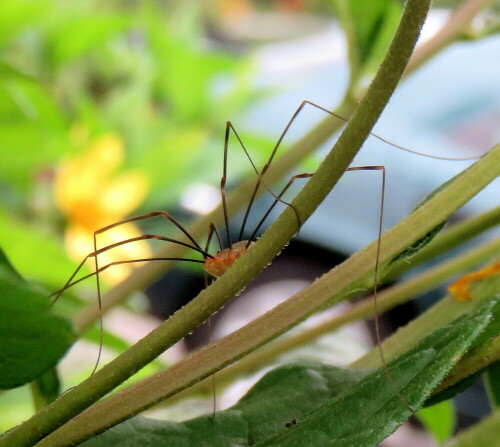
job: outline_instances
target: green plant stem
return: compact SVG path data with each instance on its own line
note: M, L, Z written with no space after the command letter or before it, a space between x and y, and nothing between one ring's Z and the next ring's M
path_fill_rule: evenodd
M479 371L497 361L500 360L500 335L489 340L479 347L475 349L462 358L453 369L446 377L444 381L433 391L433 395L437 394L471 375Z
M471 428L461 433L450 443L446 444L446 447L476 447L480 446L489 447L500 447L500 410L497 410L488 417Z
M399 330L394 334L382 342L381 347L384 353L385 360L390 361L418 343L422 339L431 331L450 323L454 319L469 312L486 300L496 295L500 289L500 275L495 275L478 283L483 287L476 287L476 284L471 285L474 299L463 301L458 301L448 295L421 315ZM377 347L349 366L356 368L372 368L381 366L380 352L379 347Z
M238 376L251 373L258 370L279 356L289 351L305 345L349 323L373 316L375 310L373 296L371 296L354 305L344 313L311 328L305 329L299 333L276 341L256 351L217 374L217 382L218 388L233 381ZM406 281L388 288L377 295L377 310L380 312L391 309L396 306L413 298L419 294L440 284L451 276L465 271L486 261L496 254L500 252L500 238L483 244L470 250L451 260L441 263ZM178 394L173 398L176 400L195 393L209 393L212 385L208 378L194 386Z
M235 265L194 299L135 345L79 385L65 393L55 402L19 426L6 433L0 440L0 447L15 445L19 447L32 445L72 418L113 389L194 329L243 288L245 284L273 259L296 233L297 225L295 213L288 207L264 234ZM363 143L394 91L406 67L430 5L430 1L418 0L409 0L406 4L400 25L386 57L360 105L337 142L318 169L292 203L304 223L336 183L349 165ZM322 303L317 298L310 303L304 298L295 301L286 312L285 327L268 326L263 334L264 341L276 336L292 325L295 320L304 318ZM100 420L86 421L80 415L77 424L79 431L88 433ZM367 266L364 262L353 271L366 272ZM373 245L368 251L370 259L374 259L376 249ZM72 428L67 435L82 440ZM413 232L408 237L413 241L420 235ZM127 401L126 410L129 415L134 412ZM470 190L474 189L484 181L478 180ZM343 286L349 285L349 278L347 274ZM471 167L468 171L474 175L477 169ZM320 284L318 291L325 291ZM56 446L51 440L47 445ZM63 434L64 445L68 444ZM488 155L483 159L490 161Z
M333 0L334 8L335 8L347 41L348 59L349 71L350 75L349 84L347 88L347 97L354 97L353 92L356 86L359 75L360 65L359 55L357 53L355 44L357 39L356 37L355 28L349 9L348 2L341 0Z
M102 301L102 311L97 304L97 300L92 301L74 316L74 326L77 332L82 333L89 329L99 318L103 314L116 305L124 301L132 292L143 289L169 270L174 262L152 262L136 269L123 281L104 294ZM289 149L283 156L273 162L264 178L268 185L273 185L302 160L306 156L328 140L344 123L339 121L335 122L328 116L308 133L293 145ZM446 39L440 39L439 48L441 49L454 41L482 8L486 6L492 0L469 0L457 10L456 14L461 20L450 20L443 28L440 33ZM207 234L211 222L219 225L223 223L222 205L210 213L202 217L188 227L188 231L196 240ZM247 181L236 189L228 198L228 206L231 216L239 210L247 202L256 181ZM418 46L407 67L404 76L408 76L425 62L434 56L437 45L427 45ZM335 109L335 113L341 116L350 117L355 109L358 101L353 101L350 88L340 106ZM178 245L170 244L156 253L154 257L182 257L187 250ZM183 240L182 233L175 236Z
M343 299L354 283L365 281L373 275L377 245L375 241L286 301L237 331L181 361L168 370L151 377L95 405L80 415L76 421L71 421L41 442L40 447L54 447L67 445L68 441L79 442L152 406L199 381L247 354L302 321L309 315L331 302ZM385 262L394 257L422 235L426 234L489 182L500 175L500 144L478 162L458 176L431 199L386 233L381 240L380 261ZM235 266L213 284L228 278L232 279L233 274L245 265L245 261L256 262L252 255L264 256L264 252L256 250L273 230L269 230ZM206 298L213 286L203 294ZM399 348L405 350L407 344Z
M36 381L34 381L29 384L30 391L32 396L33 405L35 409L35 411L39 411L40 410L46 406L48 402L46 400L40 390L39 385Z
M500 206L499 206L488 211L459 223L446 230L441 232L424 248L409 259L402 259L394 263L390 268L390 270L383 279L384 281L398 277L407 270L412 268L436 257L447 251L460 245L481 233L500 224Z

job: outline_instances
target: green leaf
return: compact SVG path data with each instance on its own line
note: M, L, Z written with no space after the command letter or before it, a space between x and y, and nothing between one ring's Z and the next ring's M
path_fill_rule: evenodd
M432 396L426 401L425 406L433 406L445 401L449 400L466 390L476 382L480 376L480 372L469 376L453 385L438 393Z
M22 281L22 277L12 265L2 249L0 247L0 275L17 280Z
M460 381L429 398L425 406L431 406L441 402L452 398L470 387L488 367L481 369L466 377ZM478 347L492 338L500 335L500 301L497 299L491 301L491 311L492 319L485 329L474 341L470 347L470 349ZM478 301L486 299L491 299L500 288L500 275L495 275L471 285L472 299ZM459 319L464 319L469 318L467 314L460 316Z
M357 446L375 446L389 435L412 413L407 406L415 410L422 406L426 396L441 380L454 363L454 359L463 353L490 320L491 304L487 304L469 320L455 322L425 338L418 346L394 361L389 368L393 383L389 382L385 370L377 370L355 386L312 414L306 419L286 432L256 445L260 447L281 445L292 446L312 445L310 440L314 439L315 446Z
M473 282L470 287L472 295L474 300L478 300L486 296L488 300L494 298L492 297L500 298L500 275L497 274L480 281ZM492 322L488 325L486 329L475 341L472 347L475 348L483 344L493 337L500 335L500 305L498 304L492 307Z
M28 284L17 279L12 278L0 271L0 389L7 389L17 387L33 380L54 366L65 353L75 339L71 326L65 319L52 314L50 302L46 295L33 288Z
M430 243L433 239L445 226L446 222L443 222L434 228L429 232L422 237L391 260L388 265L405 260L408 260L422 250L426 245Z
M451 401L447 400L435 405L421 409L417 414L418 419L422 422L425 427L441 445L443 443L453 435L456 421L454 409Z
M249 439L250 445L266 439L270 436L283 431L287 423L295 419L299 421L345 390L352 387L363 378L367 376L368 371L343 369L317 363L302 363L286 365L276 369L262 378L240 401L235 407L242 412L249 425ZM266 418L262 416L272 413L272 417Z
M178 424L134 418L83 444L87 447L133 445L125 444L133 436L134 445L147 446L210 446L214 445L283 446L338 446L353 447L374 446L390 434L412 413L407 405L416 410L421 406L430 392L442 379L458 357L464 353L490 320L492 304L488 303L466 319L462 318L426 337L420 344L391 363L389 369L392 381L388 380L387 371L380 369L372 371L358 370L345 370L316 363L304 363L284 366L269 373L233 408L216 414L215 419L205 416ZM241 439L233 444L227 444L227 431L235 428L248 429L247 443L242 443ZM228 413L233 420L228 427L224 422ZM204 434L203 438L198 437L200 432Z
M142 417L137 417L118 426L95 438L82 444L86 447L116 446L125 447L225 447L248 447L247 437L248 427L239 412L230 410L218 414L214 420L207 417L194 419L181 424L150 419Z

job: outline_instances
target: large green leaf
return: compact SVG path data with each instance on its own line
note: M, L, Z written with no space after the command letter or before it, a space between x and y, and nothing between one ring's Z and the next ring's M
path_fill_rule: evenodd
M0 268L0 389L8 389L22 385L35 379L54 366L65 353L75 339L70 323L61 317L54 315L52 311L50 301L45 294L32 287L10 271L10 267ZM5 264L6 259L4 256L1 263Z
M87 447L121 446L133 439L135 446L145 447L160 446L260 446L337 446L353 447L374 446L390 434L407 418L412 414L408 406L415 410L422 406L427 396L490 321L492 308L497 302L487 304L466 319L462 318L428 336L417 346L391 363L389 370L392 381L388 380L387 371L380 369L372 371L346 370L320 364L306 363L283 366L269 373L232 409L216 414L214 419L204 416L179 424L149 420L139 417L126 422L83 444ZM232 438L238 428L237 441ZM224 423L227 417L232 418L229 424ZM242 443L243 435L247 436L246 443Z
M248 428L240 413L236 411L230 410L219 414L214 420L206 417L196 419L180 424L149 419L142 417L137 417L121 425L115 430L111 430L100 436L81 445L90 446L150 447L199 447L244 447L248 446L247 437Z

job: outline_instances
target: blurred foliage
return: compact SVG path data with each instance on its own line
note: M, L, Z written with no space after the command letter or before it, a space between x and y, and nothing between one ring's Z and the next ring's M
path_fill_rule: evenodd
M23 274L53 285L60 284L68 274L68 268L46 268L42 258L50 255L53 262L64 264L59 238L62 221L54 200L53 186L55 174L63 159L87 151L96 139L112 131L122 140L125 151L123 170L131 166L143 173L151 187L145 206L165 208L196 175L197 181L217 179L220 175L224 121L258 96L251 88L252 70L250 62L217 49L199 35L202 28L197 2L165 4L158 2L106 2L79 0L69 3L55 0L0 2L0 151L2 159L0 166L0 231L2 244ZM201 174L192 167L201 165L205 168ZM40 255L26 257L27 249Z
M364 77L371 78L376 72L388 49L394 33L398 25L402 9L400 5L393 0L382 0L367 3L362 0L333 0L338 19L339 19L349 42L349 61L351 77L350 85L354 89L358 81Z

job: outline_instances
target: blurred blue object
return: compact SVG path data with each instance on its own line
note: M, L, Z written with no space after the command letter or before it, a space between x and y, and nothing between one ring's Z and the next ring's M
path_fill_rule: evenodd
M480 156L500 140L500 91L499 87L500 65L494 55L500 54L500 37L493 37L478 41L459 42L451 46L402 82L373 131L391 141L418 151L439 156L458 158ZM283 92L263 102L245 117L244 126L277 138L295 110L304 99L327 108L332 107L341 99L348 77L343 39L340 31L335 28L322 34L297 41L270 45L260 52L261 68L259 82L262 86ZM325 246L345 254L352 253L377 237L381 184L380 171L362 172L348 172L301 230L300 237L307 241ZM406 215L434 189L468 166L471 162L443 161L410 154L394 148L370 136L352 166L384 165L387 171L386 201L383 224L384 229L388 229ZM499 179L479 194L457 214L461 218L484 211L500 203L500 184ZM324 117L325 113L307 106L294 124L286 141L292 141ZM297 65L296 60L306 61L306 65Z

